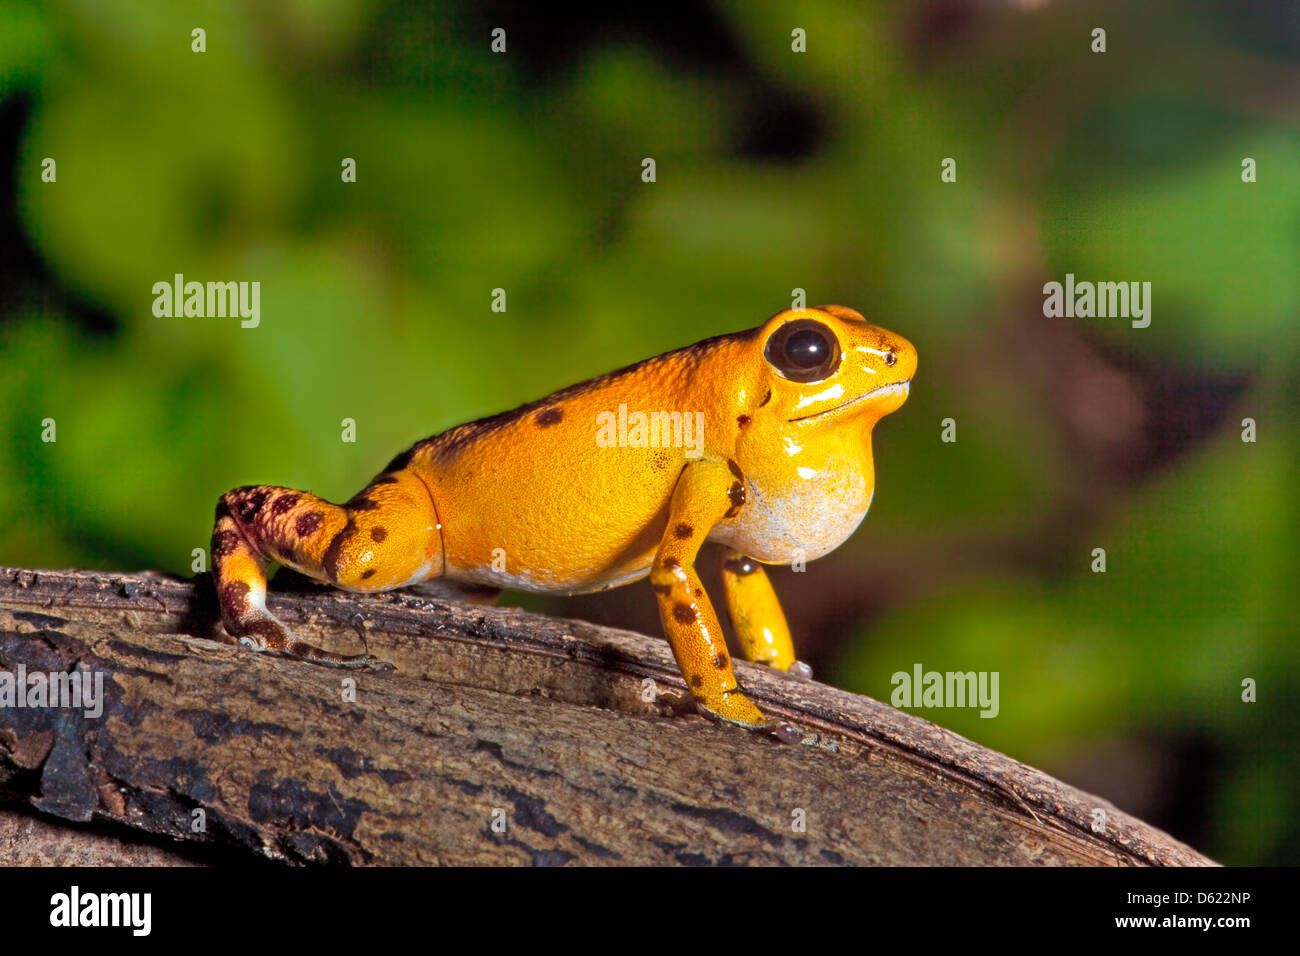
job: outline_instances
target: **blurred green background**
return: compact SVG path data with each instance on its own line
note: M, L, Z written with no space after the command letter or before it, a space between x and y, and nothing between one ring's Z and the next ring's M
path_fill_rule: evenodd
M800 650L823 680L889 701L895 670L999 671L1000 715L933 709L914 712L1112 800L1227 864L1294 863L1300 858L1300 691L1294 614L1300 290L1300 16L1294 3L726 2L597 7L511 2L0 0L0 421L0 563L190 573L191 549L207 546L216 496L243 483L289 484L343 501L412 441L650 355L759 323L805 288L809 303L841 302L911 339L922 358L910 402L876 429L878 485L872 514L848 544L802 573L775 570ZM154 318L152 285L180 271L193 280L260 280L261 327L245 330L234 319ZM1042 285L1069 272L1081 279L1152 282L1152 321L1044 318ZM591 599L506 601L659 633L650 590L641 585ZM1092 28L1107 29L1107 53L1090 52ZM489 51L492 28L506 29L507 53ZM1242 679L1258 681L1258 703L1242 703ZM1242 183L1242 158L1257 161L1258 183ZM957 160L957 182L940 182L943 158ZM340 442L342 419L356 419L356 443ZM357 182L341 182L342 159L356 158ZM641 182L642 158L656 159L657 182ZM940 442L940 420L952 417L958 441ZM1107 573L1089 570L1096 547L1107 549ZM57 421L57 443L40 441L43 419ZM792 29L806 30L807 53L791 51ZM206 29L206 53L191 52L193 28ZM41 182L44 157L56 159L57 182ZM496 287L507 290L508 311L489 310ZM1244 417L1257 421L1258 441L1241 441Z

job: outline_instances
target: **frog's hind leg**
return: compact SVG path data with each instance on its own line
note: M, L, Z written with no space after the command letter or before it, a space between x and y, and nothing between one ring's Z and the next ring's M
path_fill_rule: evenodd
M810 678L812 673L810 666L796 659L789 628L778 598L762 565L733 548L724 547L721 552L721 573L728 610L743 654L747 660L767 664L801 678Z
M323 663L365 665L370 658L332 654L299 640L266 608L266 567L275 561L313 578L350 591L383 591L441 575L443 560L440 526L428 488L414 472L401 471L381 477L344 505L336 505L307 492L272 486L246 486L224 494L218 502L212 545L215 584L223 623L241 643L254 649L279 651Z

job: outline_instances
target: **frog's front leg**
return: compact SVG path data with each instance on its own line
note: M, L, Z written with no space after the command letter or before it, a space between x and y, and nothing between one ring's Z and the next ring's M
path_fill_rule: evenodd
M766 664L802 679L812 678L810 666L796 659L789 628L777 596L762 564L732 548L726 547L721 550L721 574L729 613L743 652L748 660Z
M683 676L701 709L719 718L752 729L773 729L784 738L796 733L789 725L770 720L739 690L718 618L694 567L695 558L713 526L733 512L743 500L743 489L728 467L717 462L698 460L685 466L672 497L668 524L652 565L650 579L658 601L662 623Z
M440 527L427 486L414 472L402 471L380 477L346 504L339 506L306 492L274 486L248 486L228 492L219 499L212 541L213 572L222 620L228 632L253 650L270 650L324 663L357 666L375 665L368 655L337 655L299 640L266 607L266 568L276 561L312 578L352 591L382 591L438 576L443 566Z

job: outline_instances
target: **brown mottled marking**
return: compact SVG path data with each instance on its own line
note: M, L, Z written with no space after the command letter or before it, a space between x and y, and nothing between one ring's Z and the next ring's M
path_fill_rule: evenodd
M247 596L250 591L250 586L242 581L232 581L223 587L222 600L227 606L236 607L241 607L245 605Z
M769 388L765 397L761 403L760 403L759 407L765 406L770 400L772 396L772 392L770 388Z
M674 557L668 556L663 561L663 566L666 568L676 568L680 567L680 562Z
M266 496L266 491L258 491L254 493L242 495L238 501L239 513L238 517L241 523L248 523L254 518L265 502Z
M537 415L535 419L536 423L539 427L548 427L559 423L563 417L563 413L561 409L557 408L548 408Z
M697 613L695 609L688 605L684 604L676 604L673 609L673 615L674 619L683 624L689 624L694 622L697 617Z
M342 548L355 530L355 520L350 514L345 525L332 539L322 558L322 569L332 582L337 582L342 558Z
M371 529L370 533L373 541L379 543L385 540L387 536L387 530L379 525Z
M294 507L300 499L300 495L293 493L278 496L271 508L271 513L272 517L278 517L282 516Z
M743 414L738 416L737 420L739 427L743 428L749 424L752 420L750 416Z
M323 515L319 512L312 511L303 514L299 516L295 524L295 533L301 537L309 537L317 531L323 520Z
M688 539L694 534L694 530L689 524L681 523L675 527L675 536L679 539Z
M220 531L213 539L213 558L220 558L226 556L235 551L239 543L239 537L234 531Z
M398 479L392 475L385 475L378 478L370 484L373 486L391 484L398 484Z
M658 594L665 595L669 594L671 591L671 585L652 585L653 591ZM606 589L609 588L607 584Z
M362 580L367 579L371 577L376 573L375 569L371 568L364 571L360 576Z
M712 658L711 662L714 667L718 669L723 669L728 665L729 661L727 655L723 653L718 653Z
M738 482L744 483L745 480L743 472L737 462L733 459L728 459L727 462L729 469Z
M694 590L694 594L698 597L703 595L703 592L701 588L697 588Z
M360 492L357 496L347 502L343 507L351 511L364 511L375 510L379 507L377 503Z
M702 676L698 674L691 677L690 682L691 686L697 688L702 686L703 680Z

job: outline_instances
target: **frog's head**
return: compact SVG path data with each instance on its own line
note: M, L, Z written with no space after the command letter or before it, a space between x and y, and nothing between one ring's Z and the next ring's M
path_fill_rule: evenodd
M765 417L791 423L800 428L839 428L851 423L871 426L883 416L898 409L905 402L917 364L917 350L903 337L867 322L858 312L842 306L824 306L783 311L772 317L758 332L755 346L760 350L772 398L761 411Z

